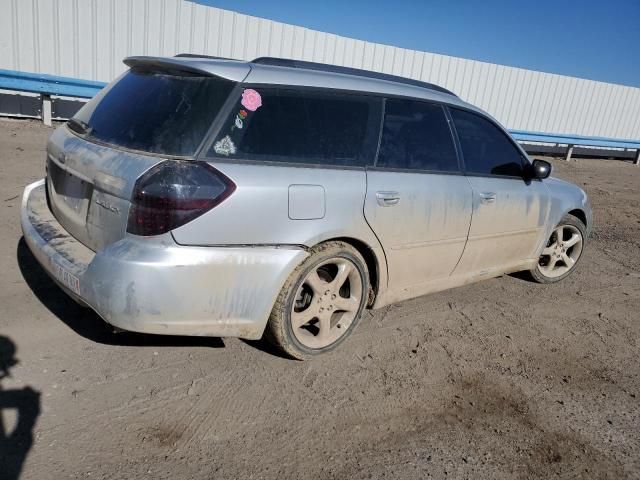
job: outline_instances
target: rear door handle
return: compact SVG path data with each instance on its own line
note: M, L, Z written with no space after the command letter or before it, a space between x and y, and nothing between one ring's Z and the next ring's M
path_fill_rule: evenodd
M491 192L483 192L479 194L481 204L490 204L495 203L497 196L495 193Z
M386 207L393 206L398 204L400 199L400 193L393 191L379 191L376 193L377 203L381 206Z

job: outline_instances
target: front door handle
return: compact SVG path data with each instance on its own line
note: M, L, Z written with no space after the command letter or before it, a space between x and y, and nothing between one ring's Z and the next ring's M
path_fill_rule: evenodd
M491 192L483 192L479 194L481 204L490 204L495 203L497 196L495 193Z
M377 203L381 206L386 207L393 206L398 204L400 199L400 193L393 191L378 191L376 194Z

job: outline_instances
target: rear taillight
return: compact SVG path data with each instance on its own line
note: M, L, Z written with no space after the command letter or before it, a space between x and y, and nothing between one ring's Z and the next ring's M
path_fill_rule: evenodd
M148 236L163 234L196 218L222 202L235 191L236 185L227 177L205 162L187 161L165 161L152 168L137 180L132 197L132 203L129 213L127 231L135 235Z

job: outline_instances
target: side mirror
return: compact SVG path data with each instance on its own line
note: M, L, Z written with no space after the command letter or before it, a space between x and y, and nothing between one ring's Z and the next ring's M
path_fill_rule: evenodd
M533 179L538 179L540 180L548 178L550 176L552 169L552 165L548 162L543 160L535 159L532 163L529 170L529 177Z

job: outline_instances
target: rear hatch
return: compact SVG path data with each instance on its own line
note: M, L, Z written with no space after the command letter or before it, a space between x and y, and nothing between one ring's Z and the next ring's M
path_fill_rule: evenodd
M56 218L69 233L92 250L96 251L124 237L127 230L128 214L136 180L150 168L168 158L192 160L213 122L233 88L234 82L188 66L186 61L178 59L155 59L137 58L126 62L133 66L130 70L103 90L80 110L67 124L58 128L51 137L47 149L47 189L49 205ZM234 76L243 77L247 72L238 71Z

